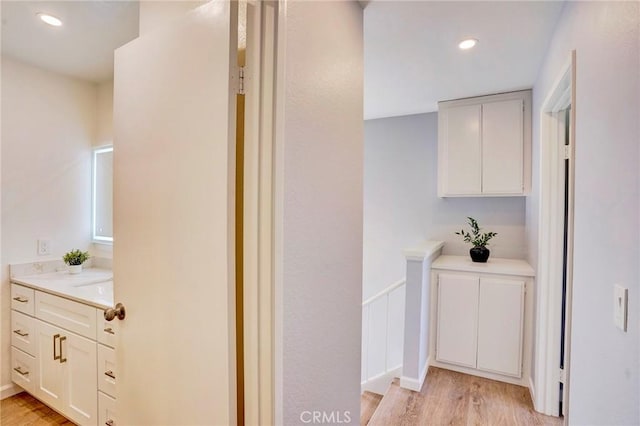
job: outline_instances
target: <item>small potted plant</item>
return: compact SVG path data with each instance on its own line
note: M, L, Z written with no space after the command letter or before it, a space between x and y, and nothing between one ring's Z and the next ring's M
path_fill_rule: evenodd
M473 262L486 263L490 254L490 250L486 248L490 240L498 234L494 232L490 232L482 233L477 221L473 217L468 217L468 223L471 228L471 233L462 230L454 234L461 235L465 242L470 242L473 246L470 250L470 255Z
M82 265L90 256L88 252L82 252L78 248L67 253L63 256L63 260L69 267L69 273L74 274L79 274L82 270Z

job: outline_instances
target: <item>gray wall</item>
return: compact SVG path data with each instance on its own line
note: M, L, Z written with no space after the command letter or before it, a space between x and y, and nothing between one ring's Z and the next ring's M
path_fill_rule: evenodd
M467 255L470 245L453 233L465 225L467 216L473 216L485 230L497 231L499 235L492 240L489 247L494 257L526 258L525 225L525 197L453 198L437 198L437 113L422 114L365 121L364 215L363 299L368 298L392 283L404 277L406 268L403 250L428 239L445 241L444 254Z
M576 49L576 113L574 249L574 269L569 414L570 423L581 425L640 425L639 315L640 297L639 205L640 75L640 15L639 2L567 2L534 88L533 111L533 151L534 189L527 202L527 229L531 264L537 265L539 186L539 112L544 100L569 57L571 50ZM613 325L613 284L620 284L629 288L628 330L625 334Z
M277 142L277 161L283 161L275 168L284 175L276 177L276 230L281 233L276 248L276 289L283 299L276 302L277 315L282 317L282 352L275 377L283 376L282 391L278 403L284 406L276 419L276 424L296 425L311 421L309 411L325 412L325 423L359 425L361 337L362 247L363 68L362 7L356 2L332 1L295 2L286 3L286 26L279 26L280 36L285 38L284 60L284 101L284 116L280 116L283 133Z

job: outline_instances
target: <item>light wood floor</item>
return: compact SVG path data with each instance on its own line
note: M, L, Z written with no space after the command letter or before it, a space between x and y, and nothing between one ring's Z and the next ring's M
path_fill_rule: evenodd
M426 380L421 392L415 392L400 388L398 379L394 380L369 422L368 426L396 426L485 425L489 426L544 425L563 425L562 419L543 415L534 411L531 399L527 388L472 376L438 368L430 367Z
M360 422L363 426L368 424L372 416L376 410L383 396L371 392L365 391L361 397L361 407Z
M25 426L56 425L75 426L72 422L48 407L27 393L22 391L22 393L0 401L0 424L3 426Z

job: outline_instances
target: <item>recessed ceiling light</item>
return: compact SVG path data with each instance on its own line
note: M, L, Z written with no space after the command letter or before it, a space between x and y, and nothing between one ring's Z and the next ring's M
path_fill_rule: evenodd
M467 50L473 48L478 42L478 40L477 39L469 38L471 39L466 39L460 42L458 46L459 46L459 48L463 50Z
M44 22L49 25L57 27L62 26L62 21L58 18L54 16L44 13L39 12L41 13L37 13L37 16Z

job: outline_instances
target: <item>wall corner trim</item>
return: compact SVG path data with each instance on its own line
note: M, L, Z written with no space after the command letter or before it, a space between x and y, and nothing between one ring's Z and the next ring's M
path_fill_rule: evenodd
M418 392L421 390L427 375L430 363L430 358L427 359L418 379L413 378L405 376L401 376L400 381L400 387L406 389L412 390Z
M441 249L444 245L444 241L427 241L416 247L404 250L404 254L408 262L409 261L423 261L428 258L432 256Z

